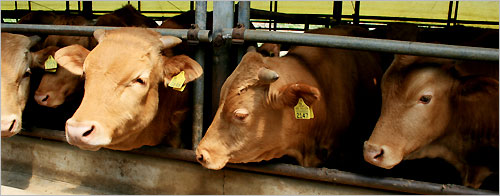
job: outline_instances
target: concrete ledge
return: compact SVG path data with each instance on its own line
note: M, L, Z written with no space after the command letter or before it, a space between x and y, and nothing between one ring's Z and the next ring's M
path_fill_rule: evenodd
M390 194L391 192L339 184L321 182L229 169L225 169L218 171L209 170L196 163L160 158L104 149L95 152L82 150L63 142L49 141L23 136L16 136L2 140L2 185L16 188L40 194L219 194L291 194L295 195L302 194L327 194L331 195L342 194ZM67 188L54 189L51 185ZM45 187L45 191L34 187Z

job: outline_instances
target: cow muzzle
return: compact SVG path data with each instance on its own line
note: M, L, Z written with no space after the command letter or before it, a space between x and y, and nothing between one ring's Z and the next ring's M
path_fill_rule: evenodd
M399 163L402 159L403 158L395 158L391 155L395 155L394 154L391 149L384 145L371 144L369 141L365 141L364 144L363 152L365 161L376 166L387 169L391 169L392 168Z
M100 149L103 146L109 145L111 142L111 137L104 134L104 130L102 126L98 122L92 121L81 121L81 122L71 119L66 122L66 138L69 144L77 146L82 149L95 151Z
M16 115L9 115L3 116L2 114L1 125L1 137L10 137L20 132L21 128L21 118Z
M213 156L213 154L209 153L207 150L198 148L196 151L196 158L199 163L206 168L214 170L219 170L223 168L227 163L229 159L229 157L225 156Z

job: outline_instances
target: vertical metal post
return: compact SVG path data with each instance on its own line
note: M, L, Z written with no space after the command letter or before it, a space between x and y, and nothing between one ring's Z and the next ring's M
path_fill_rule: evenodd
M81 1L78 1L78 11L81 12Z
M91 19L93 14L92 11L92 1L82 1L82 16L88 19Z
M15 5L15 10L19 10L18 9L17 1L14 1Z
M211 112L212 110L211 118L215 115L217 109L220 96L220 91L223 83L230 73L230 70L228 69L230 61L229 55L230 51L230 43L224 41L222 37L222 28L232 28L234 20L234 1L213 1L213 27L212 31L213 45L213 57L212 90L212 96Z
M269 31L273 30L272 29L272 20L273 19L269 18ZM272 0L271 2L270 0L270 10L268 11L272 12L273 10Z
M141 12L141 1L138 1L138 11Z
M337 25L341 23L342 13L342 1L334 1L333 14L333 19L335 20L334 25Z
M277 12L278 1L274 1L274 13L278 13ZM277 29L277 20L275 17L274 22L274 31L278 30Z
M195 2L194 1L190 1L190 9L191 11L195 9Z
M70 5L69 1L66 1L66 8L65 12L69 14L70 10Z
M28 1L28 9L30 12L32 8L31 7L31 1Z
M455 21L457 21L457 17L458 11L459 1L455 1L455 7L454 20L453 18L454 24L453 22L454 26L456 26L457 22Z
M447 22L447 27L450 27L451 19L452 12L453 8L453 1L450 1L449 4L449 8Z
M195 150L201 140L203 133L203 120L204 90L205 78L203 73L198 79L194 81L193 106L193 121L192 132L193 130L192 139L192 149ZM205 30L207 21L207 1L196 1L195 16L195 22L201 30ZM195 59L201 66L204 71L205 69L205 50L200 45L197 49L195 55Z
M309 29L309 15L305 15L305 18L304 31L308 31Z
M238 23L244 25L246 29L249 29L250 27L250 1L239 1L238 6ZM246 45L241 45L243 46L238 46L237 63L238 65L246 52Z
M355 25L359 25L360 5L360 1L355 1L355 5L353 19L353 24Z

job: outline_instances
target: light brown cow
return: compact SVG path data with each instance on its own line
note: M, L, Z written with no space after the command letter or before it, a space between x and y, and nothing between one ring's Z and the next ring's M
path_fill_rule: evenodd
M444 59L398 55L382 79L382 108L381 115L371 136L364 144L364 157L367 162L383 168L389 169L398 164L403 160L425 158L442 158L455 166L462 176L464 185L478 188L484 179L493 172L498 172L498 77L498 62L490 65L477 62L460 62ZM482 69L483 75L478 74Z
M84 81L76 69L71 68L75 66L83 66L83 62L89 51L79 48L75 44L91 49L97 45L97 41L94 37L64 36L54 36L52 41L57 40L58 43L65 43L63 44L58 44L62 46L73 45L61 51L56 59L60 67L56 73L46 73L43 77L35 95L35 100L41 105L51 107L57 107L65 102L65 98L83 90L83 85ZM127 5L109 14L98 17L95 26L127 26L156 27L156 23L138 12L134 7ZM68 18L67 16L58 16L58 20L60 24L71 25L83 25L88 23L80 16Z
M76 91L83 90L83 86L84 80L82 76L83 62L90 51L79 45L71 45L58 50L53 54L54 58L58 64L58 67L55 73L45 73L42 78L39 86L35 93L35 99L40 105L54 108L64 103L67 97L71 95Z
M211 169L221 169L228 163L258 162L288 155L296 159L301 166L316 167L330 155L339 154L337 145L355 140L361 145L363 141L361 132L348 130L355 123L354 119L358 118L369 127L364 129L368 138L370 127L374 126L378 113L377 106L380 94L374 80L381 78L381 72L378 55L374 53L328 48L297 46L289 51L287 55L280 58L263 56L256 52L248 52L234 71L227 79L223 85L218 109L213 121L196 150L197 160L205 167ZM360 27L340 26L335 29L322 29L310 31L311 33L344 35L363 34L368 32ZM306 104L313 109L314 119L296 119L294 109L301 97ZM359 148L358 154L360 158L363 150Z
M40 38L36 36L30 37L8 33L2 33L1 46L2 51L1 62L1 137L9 137L15 135L21 130L22 122L22 114L28 98L30 77L31 73L30 69L36 61L37 55L33 55L29 50Z
M189 87L182 92L167 87L174 76L184 71L186 79L184 85L199 77L203 72L199 64L185 55L169 57L161 55L163 50L167 50L182 42L178 38L170 36L162 36L157 32L142 28L127 27L108 31L97 30L94 34L99 43L88 55L84 62L83 71L85 76L84 97L80 106L74 115L66 122L66 137L68 142L82 149L91 150L97 150L102 147L119 150L129 150L146 145L158 145L163 139L172 146L179 146L179 125L189 109L188 102Z

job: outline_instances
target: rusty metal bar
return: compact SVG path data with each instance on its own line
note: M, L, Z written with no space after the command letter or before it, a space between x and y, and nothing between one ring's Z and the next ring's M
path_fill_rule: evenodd
M495 49L438 44L403 41L378 39L330 35L326 35L303 33L301 34L285 32L273 32L250 30L246 29L244 33L244 41L251 41L267 42L280 43L285 43L297 45L302 45L322 47L331 47L335 48L374 51L401 54L406 54L422 56L427 56L449 58L457 59L474 60L497 61L499 60L499 50ZM226 38L231 38L233 29L226 28L228 29L224 29L223 36Z
M93 36L93 32L97 29L102 29L109 30L117 28L121 28L119 27L91 26L86 26L54 25L45 25L23 24L13 24L1 23L1 32L26 33L51 34L58 35L65 35L88 36ZM183 39L187 39L187 35L188 29L168 29L154 28L150 28L150 29L158 32L163 35L169 35L178 37ZM210 31L208 30L200 30L198 34L198 39L203 42L211 42Z
M386 177L371 177L349 172L342 171L334 169L320 168L307 168L295 165L279 163L274 164L252 163L247 164L228 164L226 168L238 169L268 174L287 176L311 180L350 185L408 193L421 194L451 194L456 195L460 194L473 195L485 194L492 195L498 195L498 192L486 190L474 189L459 185L448 185L396 178ZM195 152L192 150L171 148L158 146L154 147L145 146L128 152L139 154L191 162L196 162ZM24 129L19 134L33 137L37 137L59 141L67 142L63 131L59 131L39 128L33 128L28 130Z

